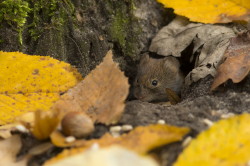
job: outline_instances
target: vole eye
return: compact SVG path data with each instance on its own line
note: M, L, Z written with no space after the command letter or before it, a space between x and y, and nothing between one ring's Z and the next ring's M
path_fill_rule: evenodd
M154 80L150 83L154 86L157 86L158 85L158 81L156 80Z
M139 84L138 78L137 80L136 78L134 83L137 85Z

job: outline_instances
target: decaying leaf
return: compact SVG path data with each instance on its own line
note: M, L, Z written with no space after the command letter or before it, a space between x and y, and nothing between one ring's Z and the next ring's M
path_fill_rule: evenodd
M213 76L216 74L216 69L220 62L223 56L225 51L229 44L229 39L235 36L235 34L233 30L224 26L204 24L200 24L190 23L182 17L178 17L168 25L162 28L154 38L150 46L149 50L163 56L171 56L180 57L183 51L192 43L193 45L192 56L190 57L190 61L195 58L196 58L195 64L195 68L186 76L185 80L185 84L189 85L193 82L195 82L202 78L206 77L209 74ZM196 53L197 57L193 57Z
M74 112L85 112L95 122L99 122L107 124L111 123L116 122L121 115L123 111L125 106L124 102L127 96L129 87L128 80L120 70L117 64L113 62L112 57L112 53L113 52L109 51L100 65L88 75L87 75L85 79L67 92L60 100L56 102L53 109L58 111L62 113L62 114L73 111Z
M198 135L197 139L193 140L187 148L183 152L179 157L174 165L177 166L193 166L197 165L208 166L213 166L217 165L224 166L248 165L250 156L249 152L250 150L250 127L249 129L250 114L243 114L241 115L232 117L232 118L220 121L214 124L209 130L205 131Z
M226 23L231 22L235 20L243 20L247 22L250 20L250 8L249 1L247 0L223 0L225 1L219 0L211 0L207 1L191 0L193 1L187 0L156 0L161 3L166 7L170 8L174 8L174 11L176 14L188 17L191 21L206 23Z
M175 142L180 140L189 132L189 128L184 128L166 125L156 124L158 125L152 125L144 127L138 127L133 130L129 133L115 138L109 134L105 134L102 138L98 139L88 140L78 140L73 143L65 143L65 137L64 140L62 136L58 135L59 133L55 134L51 139L54 144L64 147L68 145L74 146L78 146L80 148L74 148L70 150L66 149L60 154L55 158L52 159L51 162L59 160L79 153L88 149L95 144L98 144L101 148L113 145L117 145L125 147L128 149L135 151L141 154L145 154L149 151L153 149L169 143Z
M68 165L81 166L85 165L90 166L159 166L154 160L148 157L144 157L139 155L132 151L123 148L118 146L114 146L110 147L101 149L96 149L90 150L85 152L85 151L75 155L71 156L50 164L49 162L44 165L46 166L63 166Z
M217 74L211 87L211 90L213 90L223 83L229 79L233 79L231 80L235 83L237 83L243 80L248 74L250 70L250 31L243 33L234 38L230 39L230 44L225 54L226 59L225 62L220 65L218 69Z
M28 159L27 157L23 159L20 161L16 161L16 156L19 151L21 147L21 140L19 135L15 135L7 139L3 140L0 141L0 155L1 165L6 166L26 166L28 161Z
M47 110L53 105L55 101L59 99L60 93L67 91L68 89L72 87L81 80L81 76L75 69L65 62L61 62L50 57L38 56L31 56L23 54L19 52L4 52L0 51L0 109L0 125L12 122L14 118L21 115L26 112L34 111L38 109Z
M51 133L55 130L58 125L60 121L59 117L53 112L49 111L44 112L40 110L39 110L34 113L35 118L34 121L34 125L30 125L32 126L30 129L33 135L38 139L45 139L49 137Z

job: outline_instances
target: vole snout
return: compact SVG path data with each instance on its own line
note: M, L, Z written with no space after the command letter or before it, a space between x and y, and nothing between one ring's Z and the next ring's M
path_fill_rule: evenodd
M150 101L149 97L150 98L151 97L147 94L150 93L146 91L148 90L142 87L136 87L134 90L134 96L138 99L142 101Z

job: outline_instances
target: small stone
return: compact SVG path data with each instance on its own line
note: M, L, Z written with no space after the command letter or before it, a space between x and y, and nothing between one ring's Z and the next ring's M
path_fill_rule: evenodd
M222 116L220 115L224 114L228 113L228 110L224 109L220 110L222 109L218 110L212 110L211 113L212 116Z
M188 118L193 119L195 118L193 114L191 113L189 113L188 116Z
M235 116L235 114L233 113L226 113L228 114L223 114L222 113L221 118L225 119Z
M131 125L123 125L122 127L122 131L129 131L133 129L133 126Z
M160 119L160 120L157 121L158 124L165 124L165 120Z
M183 147L187 147L190 143L193 138L191 136L187 136L189 137L185 137L187 138L183 141L182 146Z
M114 126L110 127L110 132L113 137L118 137L122 134L119 133L122 131L122 127L120 126Z
M28 131L28 130L25 126L21 125L18 125L14 127L19 131L23 133L27 133Z
M70 136L66 137L65 141L68 143L71 143L75 141L77 139L73 136Z
M203 119L203 121L206 125L210 127L214 124L211 120L207 119Z
M120 137L121 133L120 135L120 132L110 132L113 137L115 138Z
M119 132L123 129L122 128L121 126L112 126L111 128L110 126L110 130L111 134L113 132Z
M99 150L100 148L99 144L98 143L94 143L93 145L92 143L92 147L91 145L90 150L94 150L92 151L96 150Z

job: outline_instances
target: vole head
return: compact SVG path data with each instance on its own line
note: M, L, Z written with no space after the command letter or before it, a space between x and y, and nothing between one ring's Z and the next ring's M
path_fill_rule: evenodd
M170 56L160 59L151 58L148 54L144 54L146 55L143 55L138 66L138 69L136 78L134 84L134 96L138 99L144 101L167 101L166 88L168 88L176 92L177 93L179 93L181 87L184 79L182 74L179 68L180 66L179 61L175 58Z

